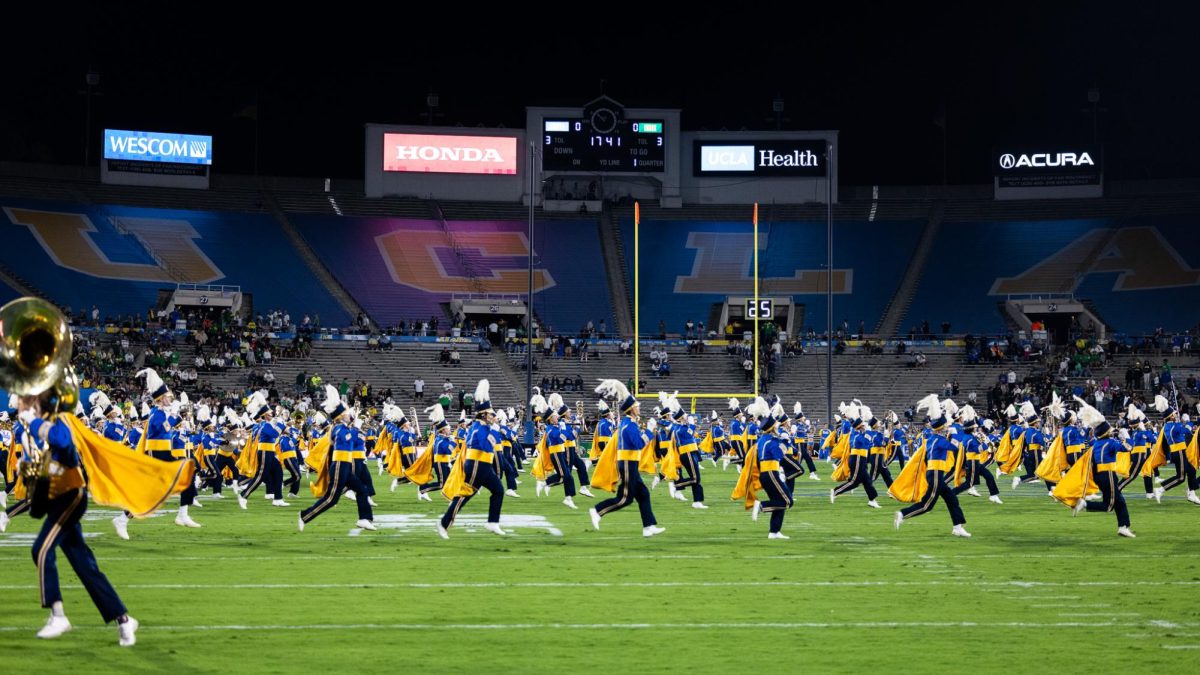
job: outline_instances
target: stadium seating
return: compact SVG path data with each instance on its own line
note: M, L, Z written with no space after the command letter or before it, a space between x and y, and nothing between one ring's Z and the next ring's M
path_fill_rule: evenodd
M1178 311L1174 308L1200 306L1200 235L1192 218L1147 217L1110 219L944 222L918 290L900 330L927 319L933 326L949 319L953 332L993 333L1007 330L996 306L1007 295L1023 296L1073 293L1077 298L1090 300L1110 327L1120 332L1141 332L1160 326L1168 330L1184 330L1195 323L1194 312Z
M687 320L710 322L712 306L729 296L753 292L752 224L721 221L642 220L639 237L641 333L650 335L660 318L666 322L668 334L678 332ZM836 220L834 226L834 262L835 322L849 321L853 327L861 320L872 326L886 307L911 256L924 224L921 220L876 221ZM796 303L804 305L805 325L794 328L824 330L826 237L825 223L818 221L783 221L760 225L759 294L792 295ZM628 265L634 265L634 228L631 220L623 219L621 225Z
M306 267L273 218L268 214L196 211L39 201L7 198L0 201L0 226L5 242L4 264L60 305L82 308L98 305L104 315L143 314L157 302L159 290L182 284L236 285L252 295L258 310L284 309L296 316L317 312L325 325L345 325L349 318Z
M472 294L525 295L527 290L527 224L513 221L447 221L444 228L440 221L396 218L347 218L302 214L290 218L332 274L379 323L386 325L433 316L447 316L441 305L453 297ZM535 311L542 322L562 331L575 332L589 320L613 319L594 219L539 222L535 232Z

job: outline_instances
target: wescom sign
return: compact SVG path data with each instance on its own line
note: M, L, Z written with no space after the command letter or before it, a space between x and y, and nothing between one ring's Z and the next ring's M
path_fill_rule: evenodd
M383 170L387 172L415 172L512 175L517 174L517 138L504 136L473 136L384 133Z

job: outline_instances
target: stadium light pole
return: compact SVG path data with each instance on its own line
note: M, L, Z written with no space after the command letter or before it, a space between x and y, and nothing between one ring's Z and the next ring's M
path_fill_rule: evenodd
M535 173L536 147L534 142L530 140L527 158L527 164L526 169L529 176L529 202L528 225L528 279L526 321L526 379L525 406L531 399L532 393L533 337L532 311L534 263L533 250L535 211L535 196L536 178ZM532 417L526 407L525 421L523 439L526 444L532 443L533 435Z
M825 157L827 178L826 183L827 211L826 215L827 235L827 277L826 281L827 317L827 370L826 375L827 383L827 423L833 421L832 404L832 377L833 335L832 331L833 319L833 244L832 191L832 143L827 139Z

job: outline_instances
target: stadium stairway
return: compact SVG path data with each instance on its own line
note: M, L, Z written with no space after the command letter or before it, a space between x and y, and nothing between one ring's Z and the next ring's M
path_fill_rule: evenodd
M875 335L889 337L897 335L897 329L906 316L910 305L921 280L933 243L941 224L944 211L944 203L936 202L931 209L927 223L921 234L921 238L909 262L904 276L875 328Z
M598 221L599 235L609 289L616 321L616 329L620 335L633 335L633 329L631 285L629 281L629 268L626 262L619 223L614 216L612 206L605 203Z

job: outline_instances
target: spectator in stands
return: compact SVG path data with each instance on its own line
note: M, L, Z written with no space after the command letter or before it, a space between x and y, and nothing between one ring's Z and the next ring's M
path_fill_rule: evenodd
M581 363L589 360L590 347L589 346L589 339L586 337L580 339L577 345L577 349Z
M539 388L545 392L550 391L550 381L548 377L544 375L539 383Z
M666 336L666 326L665 321L660 319L658 325L658 329L659 339L665 340Z
M1016 384L1017 378L1015 371L1010 370L1007 375L1007 381L1010 386Z
M752 360L747 357L742 361L742 368L744 372L744 377L746 382L753 382L753 373L754 365Z
M93 305L91 312L91 320L93 324L98 327L100 320L100 313L97 306Z
M666 377L670 376L671 372L671 366L669 362L663 361L659 366L656 372L657 376L662 377Z
M456 346L450 353L449 356L450 365L454 367L461 367L461 355Z
M424 392L425 382L419 374L413 383L414 389L414 396L413 394L414 401L424 401Z
M438 358L438 362L444 367L448 366L451 360L449 347L444 347L439 354Z
M271 369L267 369L263 375L262 378L266 385L269 387L273 386L276 379Z
M627 356L632 355L633 349L632 345L632 341L628 339L624 339L619 346L619 354Z
M603 317L599 323L598 329L599 333L599 337L602 339L606 338L607 332L606 321Z
M584 382L581 376L578 373L574 381L574 385L575 391L583 391Z
M442 386L444 393L450 393L454 390L454 386L449 378L446 378Z

